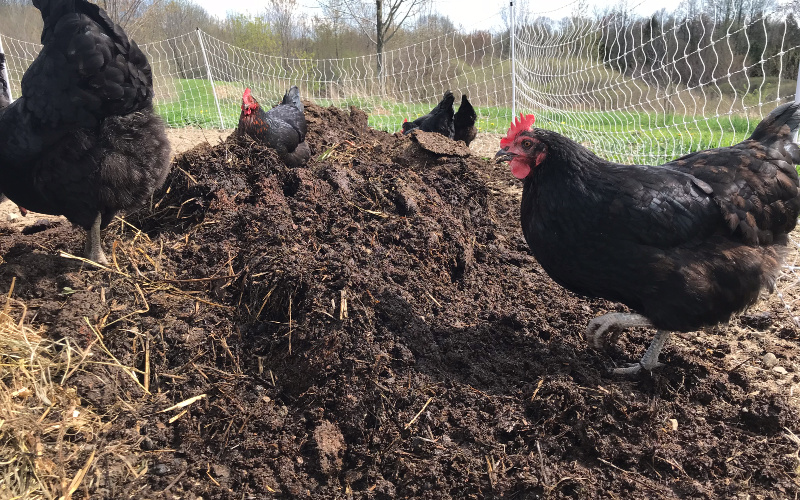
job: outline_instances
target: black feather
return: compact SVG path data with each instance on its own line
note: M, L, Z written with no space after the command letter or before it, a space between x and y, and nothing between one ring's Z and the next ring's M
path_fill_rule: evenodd
M418 129L427 132L434 132L439 133L451 139L454 137L454 109L453 111L454 96L449 89L434 109L429 113L418 118L411 122L405 122L402 126L404 134L408 134L413 130Z
M460 140L465 142L467 146L474 140L477 134L477 129L475 125L477 119L477 115L473 107L467 98L466 94L462 94L461 103L458 110L454 116L454 132L453 139L457 141Z
M88 229L100 213L104 227L118 211L135 207L147 201L155 189L162 184L169 167L169 147L163 122L154 112L152 106L153 91L150 67L144 55L119 26L115 25L99 7L84 0L33 0L43 17L42 50L22 78L21 97L7 107L0 117L0 190L19 205L37 212L66 216L70 221Z

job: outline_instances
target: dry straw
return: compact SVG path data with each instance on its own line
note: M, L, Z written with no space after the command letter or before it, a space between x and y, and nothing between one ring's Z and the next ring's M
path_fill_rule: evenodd
M14 285L13 281L0 316L0 499L70 499L74 496L84 498L101 477L97 466L100 461L105 465L116 463L116 470L139 477L145 467L136 457L132 443L109 439L107 435L112 425L112 416L99 414L82 401L70 383L72 377L83 373L86 364L101 362L109 364L107 357L98 347L99 342L93 341L83 350L65 339L55 340L47 338L42 331L26 324L27 306L11 297Z

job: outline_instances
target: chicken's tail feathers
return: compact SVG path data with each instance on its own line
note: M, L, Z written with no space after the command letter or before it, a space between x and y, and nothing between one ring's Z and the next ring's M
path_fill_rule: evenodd
M7 79L7 72L5 55L0 51L0 110L6 107L10 104L11 100L10 90Z
M282 104L292 105L299 109L302 113L304 111L304 107L300 95L298 86L292 86L285 94L281 103Z
M796 138L797 133L800 128L800 103L796 102L790 102L779 106L760 122L752 134L750 138L757 141L767 143L772 143L776 141L789 141L793 142Z
M454 94L448 89L444 94L442 99L437 105L436 109L445 110L449 110L452 112L453 105L455 100Z

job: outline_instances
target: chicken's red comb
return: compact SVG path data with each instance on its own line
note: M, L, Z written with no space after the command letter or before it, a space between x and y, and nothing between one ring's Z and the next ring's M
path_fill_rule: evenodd
M246 88L243 95L243 108L241 109L245 109L245 105L249 107L253 107L257 105L258 104L256 100L252 97L250 88Z
M506 137L502 138L500 142L501 148L503 148L511 144L518 134L524 131L528 131L535 122L535 116L531 114L527 115L520 114L520 116L513 121L507 133Z

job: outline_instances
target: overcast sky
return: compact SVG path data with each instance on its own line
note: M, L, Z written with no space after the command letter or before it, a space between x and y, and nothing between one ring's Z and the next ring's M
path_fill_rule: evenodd
M447 16L457 25L469 30L474 29L489 29L502 26L501 9L508 4L508 0L433 0L434 10ZM256 2L252 0L193 0L213 15L224 19L229 12L255 14L263 11L266 2ZM573 9L576 2L572 0L554 0L546 2L535 0L528 0L532 10L538 11L557 11L547 14L551 17L559 18L569 14ZM681 0L627 0L629 4L637 14L648 15L664 7L669 11L674 10ZM316 14L321 14L317 0L299 0L306 14L311 17ZM594 6L608 5L609 1L597 0L588 0L590 10Z

